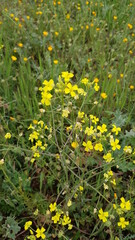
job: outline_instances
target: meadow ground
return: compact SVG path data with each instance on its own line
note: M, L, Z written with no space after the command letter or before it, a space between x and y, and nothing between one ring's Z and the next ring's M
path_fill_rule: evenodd
M84 240L122 240L135 239L135 90L135 1L123 0L119 1L103 0L92 1L78 0L72 1L64 0L58 1L46 0L18 0L10 1L0 0L0 7L0 239L33 240L37 239Z

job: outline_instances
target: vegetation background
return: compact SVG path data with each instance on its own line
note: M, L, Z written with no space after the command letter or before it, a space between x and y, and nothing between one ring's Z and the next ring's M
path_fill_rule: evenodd
M122 240L135 239L135 127L135 1L123 0L119 1L115 0L92 1L78 0L71 1L41 0L17 0L11 1L0 0L0 7L0 239L51 239L96 240L101 239Z

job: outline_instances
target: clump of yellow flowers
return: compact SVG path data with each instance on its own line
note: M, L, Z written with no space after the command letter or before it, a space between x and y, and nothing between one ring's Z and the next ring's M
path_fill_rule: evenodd
M41 93L41 101L38 106L42 106L40 113L39 118L33 120L28 129L30 130L29 139L31 146L32 153L30 159L31 164L34 166L40 166L40 162L44 167L46 163L45 152L49 156L53 156L47 160L50 161L53 159L62 166L63 160L62 155L66 156L65 164L70 166L70 162L74 162L79 168L82 164L87 165L87 157L91 156L94 160L100 164L97 166L105 166L103 169L103 188L105 192L108 191L108 196L110 196L111 192L116 191L117 185L120 183L113 167L119 168L119 163L117 164L117 159L123 155L128 157L133 152L133 148L129 144L125 146L121 143L121 127L116 124L110 124L103 121L102 117L96 116L88 107L86 112L85 109L85 100L89 97L89 93L104 99L107 98L106 93L98 93L100 90L99 79L95 77L92 82L86 77L82 78L79 82L75 81L74 73L65 71L60 74L57 81L52 79L48 80L44 80L42 86L38 89ZM125 228L129 225L129 221L127 221L125 215L131 208L131 202L124 199L125 198L121 196L119 205L116 199L112 207L108 211L104 210L100 207L98 214L99 219L104 223L109 222L111 223L112 219L116 219L117 227ZM73 225L70 216L70 210L67 211L54 201L49 206L47 213L50 223L54 226L59 226L66 231L72 229ZM79 195L83 196L84 187L80 185L75 191L71 190L71 194L75 201L79 198ZM43 240L46 236L44 227L36 229L36 237L40 236ZM25 230L31 227L31 222L27 222L25 226ZM64 147L68 147L68 154L64 155ZM59 136L63 145L58 146L58 142ZM72 201L70 200L67 205L69 208L72 204ZM34 239L31 228L31 238L27 239ZM71 117L74 113L74 119ZM98 156L96 160L94 156ZM79 151L79 158L77 154ZM97 161L99 157L100 162ZM9 138L8 135L5 137ZM55 109L53 113L53 108Z

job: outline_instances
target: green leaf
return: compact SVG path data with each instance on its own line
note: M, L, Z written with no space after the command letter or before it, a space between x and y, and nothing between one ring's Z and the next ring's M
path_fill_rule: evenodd
M18 226L18 224L13 217L7 217L6 222L5 220L5 224L2 225L5 230L6 234L5 232L5 236L9 238L10 239L16 240L15 239L16 234L20 231L21 228Z

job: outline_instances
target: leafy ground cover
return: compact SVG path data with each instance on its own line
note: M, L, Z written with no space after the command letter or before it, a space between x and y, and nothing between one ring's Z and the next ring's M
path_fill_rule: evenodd
M0 239L26 239L95 240L122 240L135 239L135 132L135 79L135 2L126 0L118 1L114 0L92 1L77 0L73 1L24 0L8 1L0 0L0 7L0 136Z

